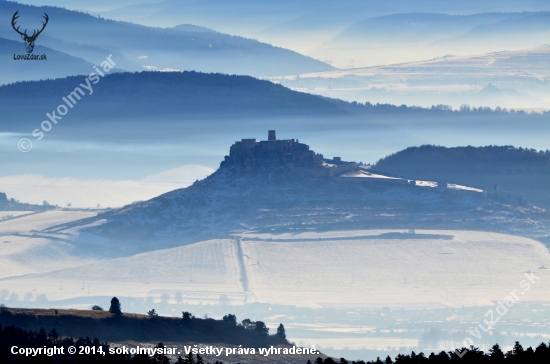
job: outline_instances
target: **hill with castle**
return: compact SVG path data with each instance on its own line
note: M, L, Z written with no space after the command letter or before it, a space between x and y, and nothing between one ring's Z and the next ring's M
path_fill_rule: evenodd
M422 181L379 174L367 166L336 157L326 158L297 139L276 139L276 131L269 131L267 140L243 139L234 143L215 173L189 187L164 194L148 201L136 203L86 219L49 228L48 234L61 234L68 229L78 229L87 240L98 240L111 243L105 245L105 255L123 255L191 243L208 239L223 238L242 231L298 231L401 228L418 229L481 229L507 233L521 231L524 236L547 236L546 225L539 222L549 220L546 212L529 205L521 195L503 193L455 184L450 181Z
M529 300L547 302L550 259L542 238L550 235L550 217L546 210L531 204L518 194L458 184L453 180L432 180L385 174L369 166L332 156L326 157L300 139L278 139L275 131L269 131L266 139L245 138L235 142L214 173L186 188L175 190L152 199L105 212L56 210L22 216L0 223L5 254L0 257L0 272L7 304L17 303L18 297L36 296L36 306L48 299L54 305L91 305L113 296L121 298L126 306L141 309L154 307L167 313L173 312L178 295L200 312L226 310L226 304L261 310L263 317L279 318L269 305L284 305L288 320L300 319L302 314L289 307L336 308L348 311L348 307L391 307L415 308L488 306L501 299L521 273L532 268L542 279L529 294ZM458 326L465 315L461 314L452 319ZM445 311L442 322L451 316ZM40 262L30 268L28 262Z

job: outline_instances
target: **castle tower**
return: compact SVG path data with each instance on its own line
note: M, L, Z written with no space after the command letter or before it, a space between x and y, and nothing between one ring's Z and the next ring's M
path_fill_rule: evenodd
M268 141L275 141L276 139L276 131L274 130L269 130L268 133Z

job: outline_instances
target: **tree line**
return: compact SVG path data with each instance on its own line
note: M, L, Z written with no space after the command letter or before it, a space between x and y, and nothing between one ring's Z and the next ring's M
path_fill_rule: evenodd
M361 360L357 361L349 361L343 358L337 361L331 358L317 358L314 363L308 360L307 364L429 364L509 364L546 364L550 363L550 344L542 343L534 349L531 347L524 349L520 343L516 342L513 348L505 353L497 343L486 353L472 346L470 349L462 348L459 352L453 351L448 352L442 351L438 354L432 352L428 357L424 353L398 354L393 361L389 355L385 360L379 359L366 362Z
M235 345L251 348L268 347L274 345L288 345L284 325L280 324L275 334L270 335L268 326L262 321L255 321L247 318L239 322L235 314L227 314L220 320L209 318L198 318L188 311L182 311L181 318L159 316L155 309L151 309L145 317L123 313L121 303L117 297L113 297L107 313L92 316L88 314L81 315L58 310L47 310L42 314L37 314L35 310L14 309L0 305L0 364L23 363L68 363L169 363L168 358L159 354L149 357L145 354L139 355L103 355L93 352L83 355L70 355L67 350L70 346L96 348L98 352L108 353L110 345L106 341L115 342L133 341L142 342L194 342ZM50 348L55 346L65 348L63 355L56 353L52 356L40 355L33 357L14 355L10 352L12 345L24 348ZM187 356L177 359L176 363L193 364L208 364L199 356ZM94 305L91 310L104 311L100 305ZM54 327L48 335L44 327ZM100 341L89 337L102 337L105 341ZM71 337L80 337L76 341ZM221 361L209 364L221 364Z

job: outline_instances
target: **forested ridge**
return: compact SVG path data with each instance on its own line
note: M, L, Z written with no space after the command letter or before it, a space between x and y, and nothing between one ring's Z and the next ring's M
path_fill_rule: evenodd
M381 159L372 167L375 170L412 179L441 180L452 183L463 184L488 190L502 190L524 195L529 202L544 207L550 207L550 192L547 187L550 176L550 150L537 150L530 148L507 146L493 146L475 147L471 146L448 148L442 146L428 145L418 147L411 147Z
M520 175L524 174L533 175L543 174L550 175L550 150L540 151L530 148L508 146L460 147L449 148L432 145L425 145L418 147L411 147L388 156L376 162L375 168L416 174L425 173L434 173L438 171L442 174L487 173L506 175Z
M396 356L394 361L389 356L384 359L379 359L366 362L361 360L357 361L349 361L343 358L338 361L328 358L324 359L318 358L313 364L492 364L498 363L529 364L545 364L550 362L550 347L546 343L542 343L534 349L530 347L524 349L519 342L516 342L513 348L508 351L504 351L497 343L486 353L472 346L470 349L463 348L457 351L452 351L448 352L442 351L437 354L432 352L428 355L422 353L400 354ZM312 364L309 360L307 364Z
M283 86L248 76L243 76L188 71L184 72L159 72L115 73L107 75L94 84L89 84L93 89L92 93L80 85L87 86L84 76L74 76L52 80L18 82L0 87L0 104L6 115L12 115L19 120L29 119L33 116L42 120L46 112L53 110L60 104L64 104L62 98L68 96L77 88L83 91L83 95L79 92L80 99L70 112L71 118L76 117L89 119L108 118L155 116L155 119L169 116L186 117L192 116L196 117L263 116L307 115L342 115L346 112L333 103L317 96L291 90ZM24 104L25 114L20 113Z
M4 326L15 326L27 330L37 331L41 328L54 328L62 335L72 337L86 336L91 337L99 337L103 340L110 341L168 341L214 343L224 343L234 345L245 345L251 347L265 347L270 345L289 344L281 335L269 335L269 330L262 321L252 321L246 318L239 323L234 315L228 314L221 321L210 318L198 318L187 312L182 312L181 318L159 316L154 310L150 311L147 316L132 314L113 314L112 312L96 311L39 310L7 309L0 309L0 324Z

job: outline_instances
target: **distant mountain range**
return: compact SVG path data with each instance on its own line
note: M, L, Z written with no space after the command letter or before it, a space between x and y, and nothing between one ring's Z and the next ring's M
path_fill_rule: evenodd
M353 0L338 2L324 0L313 5L308 1L263 3L247 0L224 2L217 0L181 1L170 0L157 3L128 2L126 7L100 14L124 21L112 21L80 12L52 7L36 7L0 0L0 38L22 42L9 23L14 12L19 9L21 16L20 21L39 21L44 11L52 18L47 29L36 43L95 64L111 53L120 69L128 71L151 70L189 70L260 76L280 76L331 70L331 64L340 68L349 68L425 60L449 54L461 56L507 50L516 50L545 45L550 34L550 6L536 0L521 4L517 2L456 4L428 1L412 4L399 0L399 14L389 9L387 4ZM155 28L124 22L134 21L163 28ZM41 78L55 78L45 70ZM0 76L0 82L11 82L10 78ZM249 38L233 36L224 33L238 34ZM250 38L259 38L268 44ZM462 15L466 8L469 15Z
M371 67L358 67L351 69L301 75L299 79L290 77L275 77L271 79L293 89L333 98L349 100L368 100L372 103L382 103L416 105L427 107L440 104L459 108L464 105L514 109L546 110L548 106L547 100L550 90L547 82L550 78L550 68L546 67L550 60L550 46L541 46L517 51L484 53L471 56L459 56L448 53L430 60L390 64ZM400 54L400 47L394 47L396 57ZM418 50L429 48L429 46L418 46Z
M374 66L417 61L424 61L450 54L458 56L468 56L503 51L517 51L549 44L550 30L550 12L498 12L467 15L454 15L438 13L425 13L419 12L394 14L364 19L349 25L306 53L319 59L330 57L334 63L342 69L350 59L354 60L354 67Z
M140 1L103 13L107 16L154 25L186 21L193 19L203 25L213 28L217 26L254 31L258 31L265 28L291 21L300 17L311 19L310 24L325 18L330 19L328 15L333 14L338 21L343 14L347 15L350 23L368 18L387 14L425 12L434 12L454 14L466 14L492 12L516 12L550 10L550 5L546 2L541 0L519 1L513 0L480 2L472 0L457 2L446 0L425 0L412 2L404 0L396 0L388 3L374 0L347 0L339 1L323 0L317 1L307 0L267 2L260 2L252 0L235 0L231 1L217 0L194 0L190 1L164 0L166 1L144 3Z
M5 20L0 23L0 37L15 40L19 39L8 22L17 8L24 14L33 14L37 19L44 10L53 16L47 31L40 38L40 44L84 59L93 63L104 58L106 52L115 54L121 68L128 71L147 69L169 69L246 74L257 76L290 75L332 69L329 65L318 60L327 61L338 67L364 66L423 60L447 54L467 55L492 51L514 50L546 44L550 30L548 20L550 5L543 1L460 2L430 0L413 3L401 0L389 4L372 1L349 0L336 2L324 0L314 3L310 0L272 2L204 0L182 1L167 0L162 2L128 1L118 5L98 4L93 5L60 3L71 8L97 10L106 6L112 9L96 14L123 22L116 22L61 8L45 7L41 8L4 1L0 1L0 13ZM426 49L405 50L400 47L421 46L430 46ZM128 21L160 28L138 26ZM231 37L228 33L246 37Z
M46 29L37 40L36 44L54 49L96 64L112 53L118 68L128 71L149 70L192 70L208 72L221 72L231 74L244 74L263 76L287 74L291 75L330 68L327 64L291 51L253 40L210 31L204 28L187 24L172 28L154 28L117 21L108 20L87 14L56 7L36 7L0 0L0 37L20 42L22 52L24 48L20 37L12 28L10 22L14 13L19 10L18 23L30 28L35 24L41 24L43 14L47 13L50 19ZM13 62L12 58L2 58L0 65L4 67L9 62ZM54 75L44 71L41 78L53 78ZM52 67L65 68L50 61ZM4 83L8 81L0 75L0 82Z
M463 35L480 26L490 26L503 21L514 19L527 19L531 13L489 13L469 15L452 15L432 13L404 13L375 17L360 21L350 26L333 38L329 43L335 46L358 47L391 46L404 45L408 46L429 43L440 40Z
M386 3L372 0L317 1L305 0L293 1L261 2L250 0L223 1L216 0L179 1L167 0L159 2L128 6L101 13L101 16L155 26L175 25L187 22L215 29L223 32L255 38L275 45L294 50L321 60L331 60L338 68L347 68L350 60L354 60L357 66L368 66L400 62L423 60L449 53L453 54L466 55L491 51L518 50L520 45L514 40L513 47L500 44L493 44L484 37L476 40L482 42L486 50L478 49L472 54L470 44L464 43L458 45L466 52L453 51L438 54L435 49L421 58L423 51L412 52L402 48L400 58L383 61L384 57L393 58L386 48L409 42L408 47L419 41L446 39L463 35L477 27L489 26L508 19L526 18L538 11L550 11L550 4L539 0L522 2L514 0L477 2L471 0L460 2L428 0L414 2L399 0ZM541 29L535 30L527 24L525 29L532 28L523 47L541 46ZM506 40L507 29L503 29L502 39ZM385 46L374 51L377 44Z

